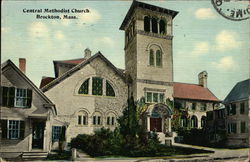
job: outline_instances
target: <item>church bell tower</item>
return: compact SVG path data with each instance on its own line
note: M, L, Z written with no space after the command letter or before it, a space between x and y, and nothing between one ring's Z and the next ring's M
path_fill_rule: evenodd
M125 70L131 81L130 88L130 95L133 94L135 100L145 97L147 103L157 103L164 102L166 98L172 99L173 91L173 64L172 43L173 37L172 26L174 18L179 12L136 1L133 2L121 25L120 30L125 30Z

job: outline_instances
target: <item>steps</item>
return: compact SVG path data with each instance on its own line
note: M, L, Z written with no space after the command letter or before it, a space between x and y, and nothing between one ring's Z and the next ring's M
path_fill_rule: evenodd
M28 161L35 160L33 161L37 160L41 160L46 159L46 158L48 154L48 152L38 151L36 152L23 152L21 158L23 158L21 159L25 161L28 160L26 161L30 160Z

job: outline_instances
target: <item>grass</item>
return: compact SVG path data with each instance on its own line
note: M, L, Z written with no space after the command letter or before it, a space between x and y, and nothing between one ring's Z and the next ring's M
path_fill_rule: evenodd
M183 155L200 154L214 153L212 152L214 151L210 151L201 149L188 148L180 147L171 147L163 145L161 145L158 152L153 156L152 155L146 156L126 156L118 155L102 156L96 156L96 158L125 158L142 157L161 157L166 156Z

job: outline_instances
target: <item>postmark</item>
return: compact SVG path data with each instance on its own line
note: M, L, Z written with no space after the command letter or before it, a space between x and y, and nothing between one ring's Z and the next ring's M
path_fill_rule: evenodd
M222 16L227 19L234 21L238 21L245 20L249 19L250 13L250 4L249 0L211 0L212 3L217 12Z

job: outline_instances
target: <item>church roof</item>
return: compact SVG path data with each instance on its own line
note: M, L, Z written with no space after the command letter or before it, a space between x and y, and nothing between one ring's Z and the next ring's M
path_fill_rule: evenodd
M172 16L173 19L178 13L179 12L171 10L164 8L160 7L145 3L134 0L133 1L132 5L131 5L129 10L126 15L126 16L123 21L120 27L120 30L124 30L125 27L129 20L131 16L137 7L138 8L147 9L152 11L156 11L156 12L168 14Z
M80 62L87 60L83 58L79 58L77 59L68 60L64 60L52 61L55 62L60 63L73 64L78 65L76 64L82 63Z
M39 89L40 87L40 89L54 80L56 78L50 77L48 77L44 76L41 81L40 85Z
M197 84L181 83L175 82L173 87L174 89L173 97L175 98L184 99L199 100L212 101L216 102L220 102L220 100L207 88L205 88Z
M107 58L103 56L101 52L99 52L97 53L88 59L84 61L80 62L80 63L73 67L62 75L50 82L46 85L41 88L43 92L47 91L48 90L56 85L73 74L74 73L82 68L96 58L99 57L105 62L106 62L108 66L112 68L115 72L125 80L124 73L123 75L122 71L115 67ZM68 60L63 60L66 61Z
M225 103L229 103L242 100L248 99L248 98L250 94L250 79L248 79L237 83L230 92L224 100L223 102Z

